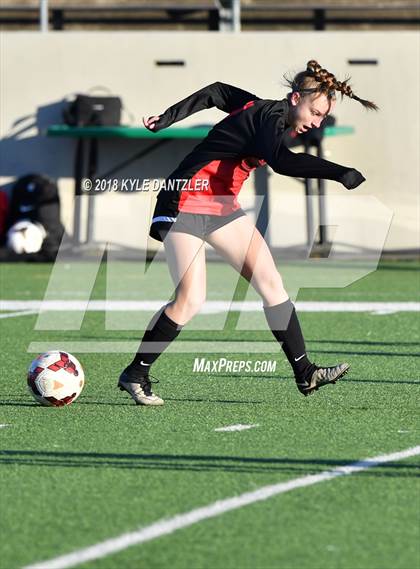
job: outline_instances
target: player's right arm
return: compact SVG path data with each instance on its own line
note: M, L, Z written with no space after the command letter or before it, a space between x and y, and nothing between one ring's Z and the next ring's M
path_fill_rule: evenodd
M251 100L259 100L259 97L237 87L220 82L216 82L203 88L186 98L170 107L161 115L156 115L147 119L143 118L143 123L148 129L156 132L173 124L201 110L216 107L224 112L229 113L241 107Z

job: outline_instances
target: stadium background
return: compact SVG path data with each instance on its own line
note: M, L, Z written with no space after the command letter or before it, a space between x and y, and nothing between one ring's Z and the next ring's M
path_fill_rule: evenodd
M354 126L355 134L328 138L323 142L326 158L349 165L356 164L369 181L357 191L359 196L375 195L394 215L384 249L390 251L417 250L419 229L418 202L419 157L418 146L419 36L408 24L402 29L378 30L378 25L360 31L349 25L338 31L333 24L324 32L283 30L249 31L241 33L192 31L137 31L130 26L128 31L86 31L82 29L47 33L2 31L2 61L1 182L6 183L29 171L45 172L58 179L62 204L62 217L67 230L71 234L73 199L72 184L74 140L46 138L46 127L61 122L61 111L72 94L100 86L121 97L125 108L122 119L124 124L138 125L142 115L157 114L194 91L217 80L237 85L261 97L284 98L283 73L299 71L308 58L314 58L343 78L350 74L356 91L375 100L381 109L380 114L370 113L348 100L338 103L334 114L338 124ZM95 237L99 242L107 239L127 246L144 241L155 197L152 192L125 194L108 193L95 200ZM273 226L272 245L289 247L305 242L304 191L297 181L274 175L270 179L270 202L283 223ZM119 172L115 178L165 178L197 142L176 141ZM140 148L150 145L150 141L102 140L98 174ZM362 249L369 237L356 223L359 212L348 193L348 212L355 218L354 230L345 237L351 249ZM213 109L193 115L176 126L188 126L213 123L223 118L223 112ZM250 180L241 194L241 203L249 209L253 204L253 184ZM327 182L327 193L345 195L335 182ZM184 66L160 66L157 61L184 61ZM349 64L350 60L377 61L377 65ZM140 234L137 211L142 211ZM116 206L120 214L114 215Z

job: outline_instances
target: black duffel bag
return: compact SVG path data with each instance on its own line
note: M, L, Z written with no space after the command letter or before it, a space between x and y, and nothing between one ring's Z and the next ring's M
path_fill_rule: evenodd
M120 125L121 119L122 102L120 98L116 96L95 96L79 94L63 111L63 118L65 123L71 126L116 126Z
M60 202L57 184L54 180L43 174L31 173L17 179L13 184L7 225L8 229L20 220L27 220L42 225L46 233L40 253L26 254L25 259L29 260L50 261L55 259L64 233L64 227L61 222L60 215Z

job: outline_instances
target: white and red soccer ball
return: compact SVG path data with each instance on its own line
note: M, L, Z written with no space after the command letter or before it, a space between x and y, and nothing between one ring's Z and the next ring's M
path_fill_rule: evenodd
M62 351L49 351L38 356L30 365L28 372L27 380L29 391L38 402L46 406L62 406L71 404L80 394L84 385L84 372L82 367L78 360L70 354Z

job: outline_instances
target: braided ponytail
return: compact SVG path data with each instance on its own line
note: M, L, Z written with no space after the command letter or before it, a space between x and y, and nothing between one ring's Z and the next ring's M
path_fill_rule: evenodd
M336 80L336 87L335 87L337 91L341 92L342 98L345 95L359 102L366 108L370 110L378 110L378 106L374 103L370 101L366 100L360 98L354 94L351 88L347 83L350 78L348 78L342 82Z
M335 100L335 91L341 92L341 99L346 96L361 103L366 108L370 110L378 110L377 105L370 101L362 99L357 96L353 93L352 89L348 83L350 77L341 82L336 79L335 75L325 69L315 60L310 60L307 64L306 70L299 73L291 80L285 77L288 86L294 91L304 94L315 93L317 92L326 95L328 99Z

